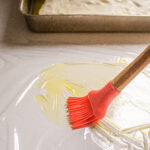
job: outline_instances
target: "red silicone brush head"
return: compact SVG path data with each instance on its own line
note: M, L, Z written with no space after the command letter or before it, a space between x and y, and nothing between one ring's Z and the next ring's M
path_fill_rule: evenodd
M102 119L105 115L109 105L114 98L120 93L113 85L112 82L109 82L106 86L99 90L94 90L88 93L88 95L84 97L69 97L67 100L67 106L69 115L69 119L73 129L75 129L85 127L93 124L97 122Z

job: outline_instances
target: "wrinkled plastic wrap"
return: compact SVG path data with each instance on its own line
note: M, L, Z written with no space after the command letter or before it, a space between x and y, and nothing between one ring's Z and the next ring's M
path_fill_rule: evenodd
M97 134L97 141L102 149L140 149L148 149L150 140L149 137L150 129L149 131L150 119L150 106L149 95L150 91L149 87L150 83L150 74L145 70L133 81L128 85L125 89L113 102L109 108L106 116L103 120L96 124L97 125L90 130ZM67 97L72 95L79 96L83 96L93 89L98 89L102 87L110 80L122 70L127 64L122 60L124 59L119 59L118 62L110 63L93 64L91 63L66 63L58 64L41 72L40 80L37 84L37 87L44 91L43 94L37 96L36 99L42 106L42 110L46 116L54 121L59 124L67 124L68 121L67 118L65 105Z
M22 63L16 67L15 63L11 63L7 62L7 65L1 67L1 69L8 68L8 72L3 73L8 80L6 82L2 83L3 87L0 92L2 93L3 99L6 98L5 104L9 98L10 102L5 105L0 114L0 149L5 150L24 150L28 149L37 150L68 150L72 149L91 150L91 149L98 150L150 150L150 74L148 68L138 75L135 80L130 83L124 90L112 103L109 108L106 116L102 121L98 122L95 126L84 128L77 130L73 130L69 127L65 103L66 98L73 95L78 96L84 95L92 89L98 89L102 87L125 67L129 60L125 58L117 58L111 62L103 63L90 62L86 63L62 63L54 65L42 71L39 76L37 72L43 68L42 61L38 64L34 64L32 62L24 63L16 57L12 57L12 61L18 63L18 62ZM47 61L44 56L43 60L43 64L47 64ZM1 59L4 64L7 59ZM19 71L18 75L13 73ZM7 54L7 58L11 57ZM33 73L33 67L35 71Z

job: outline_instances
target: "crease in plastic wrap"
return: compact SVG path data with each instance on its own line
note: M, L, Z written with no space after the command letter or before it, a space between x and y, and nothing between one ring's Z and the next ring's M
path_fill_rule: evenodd
M131 59L116 57L113 61L105 63L98 63L94 62L84 63L63 63L54 65L51 67L44 70L36 77L32 75L33 64L27 67L21 65L15 68L16 70L11 69L13 64L12 62L5 67L9 68L9 76L7 76L8 81L4 84L9 85L14 82L9 80L9 77L13 78L16 84L8 87L12 90L3 87L3 96L5 95L12 100L2 112L1 110L0 119L0 149L5 150L7 149L12 150L24 150L28 149L37 150L68 150L72 149L91 150L91 149L98 150L150 150L150 69L148 67L134 79L112 103L109 108L105 118L92 127L88 127L77 130L72 130L68 122L66 106L66 98L69 96L82 96L92 89L98 89L102 87L110 80L118 74L128 63ZM19 70L18 75L13 76L13 72ZM28 73L28 76L24 73ZM16 89L20 89L17 92Z

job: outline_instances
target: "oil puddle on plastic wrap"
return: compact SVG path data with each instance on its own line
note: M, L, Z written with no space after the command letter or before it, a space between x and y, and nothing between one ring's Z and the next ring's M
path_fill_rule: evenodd
M105 118L94 126L80 129L78 130L72 130L68 124L66 108L66 98L73 95L78 96L82 96L92 89L98 89L103 86L123 69L127 64L127 58L120 58L110 63L63 63L54 65L49 68L44 70L36 77L32 75L33 64L27 66L19 65L13 69L12 68L13 62L5 67L10 67L8 72L7 70L7 81L0 83L4 86L1 91L2 97L7 99L10 98L11 102L0 114L0 150L25 150L29 149L34 150L91 150L91 149L98 150L150 150L150 70L146 69L132 81L119 97L116 98L112 103ZM39 64L33 70L40 70ZM13 74L19 70L19 74ZM13 82L12 79L14 79L15 83Z
M113 150L144 150L150 150L150 74L148 71L144 70L141 74L137 76L135 80L130 83L121 94L114 100L109 109L105 118L94 126L90 128L90 132L92 132L92 138L99 147L100 148L106 150L106 149ZM37 89L42 93L36 97L36 101L41 104L43 113L50 119L59 124L63 124L67 125L68 122L66 112L66 101L67 97L72 95L79 96L84 96L89 91L93 89L98 89L102 87L110 80L116 75L126 66L125 59L119 59L114 63L103 63L99 64L89 63L63 63L55 65L49 68L42 71L40 75L40 78L36 85Z

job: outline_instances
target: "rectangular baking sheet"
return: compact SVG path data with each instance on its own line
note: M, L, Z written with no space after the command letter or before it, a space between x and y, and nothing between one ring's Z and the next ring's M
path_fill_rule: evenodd
M21 0L20 7L21 12L24 16L28 25L29 29L35 32L149 32L150 30L150 16L124 16L96 15L40 15L33 13L34 1L36 0Z

